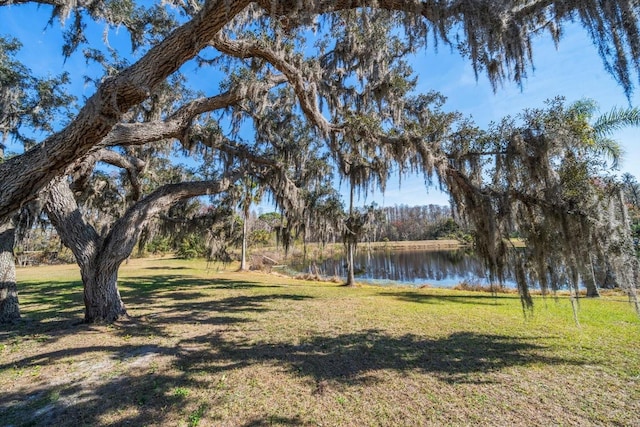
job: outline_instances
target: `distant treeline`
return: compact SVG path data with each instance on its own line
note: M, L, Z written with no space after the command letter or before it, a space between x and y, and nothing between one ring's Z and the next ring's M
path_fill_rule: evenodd
M382 241L386 240L393 241L426 240L448 237L453 237L461 231L459 225L454 221L452 211L450 207L430 204L423 206L415 206L399 205L381 208L383 220L379 223L379 230L376 236L372 236L374 241Z
M379 208L374 208L373 219L366 227L366 231L360 240L366 242L428 240L443 238L453 238L464 239L467 234L455 220L450 207L431 204L423 206L413 206L401 205ZM281 215L274 213L269 213L258 216L254 216L250 224L251 234L251 243L267 244L271 242L271 238L281 224ZM307 229L306 242L319 242L323 240L327 242L342 242L342 236L339 228L316 230L312 225Z

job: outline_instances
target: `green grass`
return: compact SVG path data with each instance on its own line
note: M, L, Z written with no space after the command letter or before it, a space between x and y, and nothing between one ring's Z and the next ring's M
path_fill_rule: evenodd
M640 320L622 296L580 301L579 326L574 321L569 298L536 298L534 314L524 317L518 296L433 289L374 287L345 288L335 284L298 281L274 275L233 272L234 266L168 259L135 260L121 269L120 291L132 319L109 326L79 324L83 317L81 287L75 266L39 267L18 270L23 320L18 326L0 328L0 425L205 425L226 426L297 425L640 425Z

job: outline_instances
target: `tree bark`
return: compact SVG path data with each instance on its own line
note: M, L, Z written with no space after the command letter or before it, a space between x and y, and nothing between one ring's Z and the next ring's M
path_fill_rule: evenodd
M104 256L104 241L90 224L86 223L83 218L70 188L65 179L55 179L47 190L47 200L45 206L45 211L57 231L64 245L71 249L80 269L83 285L86 323L110 323L127 314L119 293L117 286L117 269L120 263L104 262L109 256Z
M244 271L248 270L246 261L247 245L248 217L245 211L244 218L242 236L241 260L240 271Z
M355 243L351 242L347 242L347 264L348 268L347 279L345 286L350 287L355 287L354 259L355 247Z
M11 323L20 319L20 312L17 288L15 264L13 250L15 239L15 229L11 220L6 220L0 223L0 323Z
M97 257L98 261L90 266L85 266L81 271L84 287L85 323L111 323L119 319L127 316L126 309L119 292L117 284L118 270L121 263L113 263L107 253Z

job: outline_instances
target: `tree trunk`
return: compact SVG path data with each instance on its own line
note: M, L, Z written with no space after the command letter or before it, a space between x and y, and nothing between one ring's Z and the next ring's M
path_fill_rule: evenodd
M346 231L347 260L347 280L344 286L353 287L355 286L354 259L354 255L356 244L355 240L356 238L348 223ZM353 176L350 176L349 220L353 220L353 212L354 194L355 182Z
M582 275L583 282L587 290L586 296L589 298L595 298L600 297L599 289L598 289L594 270L593 263L590 263L590 271L586 272Z
M90 264L81 269L81 273L84 285L85 323L111 323L127 315L124 304L121 299L117 284L117 274L120 263L114 263L109 259L101 261L98 261L98 265Z
M347 276L347 280L344 286L351 287L355 287L354 260L355 244L351 242L347 242L347 267L348 271Z
M13 250L15 239L15 229L10 219L0 222L0 323L9 323L14 322L20 319L20 314L16 278L15 264Z
M119 265L126 257L109 245L115 240L114 236L110 239L102 239L91 225L85 222L75 200L67 182L63 179L57 179L49 187L45 210L49 218L61 237L61 241L72 250L80 269L84 290L85 314L85 323L111 323L126 314L117 286L117 273ZM136 235L135 230L129 230L129 235ZM135 240L130 245L129 254L135 244Z
M241 261L240 271L244 271L247 270L246 256L247 254L247 240L248 222L248 218L247 209L244 212L244 217L242 235Z

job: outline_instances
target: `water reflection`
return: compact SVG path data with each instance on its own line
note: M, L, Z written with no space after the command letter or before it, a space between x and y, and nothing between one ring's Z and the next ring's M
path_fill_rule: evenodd
M416 285L428 284L443 287L451 287L463 281L474 283L489 284L483 262L472 253L464 250L444 251L411 250L401 251L375 251L359 250L355 260L356 272L356 278L360 281L382 283L390 281ZM316 264L322 275L346 277L346 259L328 259ZM297 266L300 271L308 270L308 266Z

